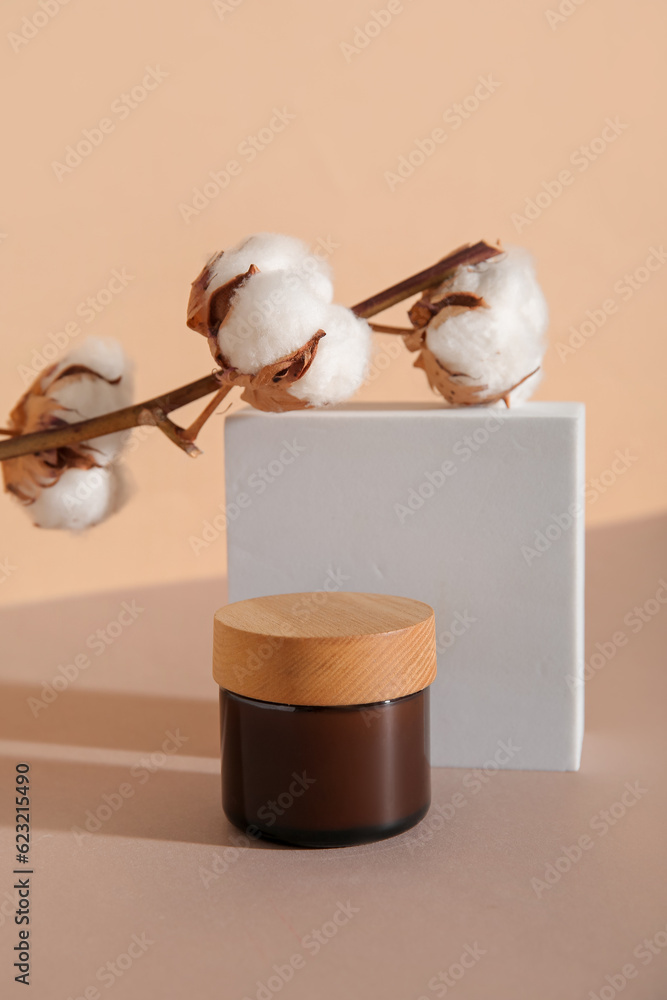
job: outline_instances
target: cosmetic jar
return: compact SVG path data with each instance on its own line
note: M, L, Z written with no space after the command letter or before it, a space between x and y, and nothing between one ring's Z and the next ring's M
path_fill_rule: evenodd
M220 688L223 809L230 821L250 835L300 847L335 847L379 840L407 830L425 816L430 803L429 731L429 687L436 674L434 611L426 604L409 598L363 593L315 592L259 597L227 605L215 613L213 675Z

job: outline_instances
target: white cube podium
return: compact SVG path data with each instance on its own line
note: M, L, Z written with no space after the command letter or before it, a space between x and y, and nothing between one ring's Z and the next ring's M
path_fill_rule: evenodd
M431 759L433 766L559 770L578 769L583 735L584 499L584 406L576 403L529 403L520 407L448 409L436 404L352 404L334 409L265 414L247 407L227 418L225 431L229 601L276 593L338 589L402 595L424 600L436 610L439 673L431 689Z

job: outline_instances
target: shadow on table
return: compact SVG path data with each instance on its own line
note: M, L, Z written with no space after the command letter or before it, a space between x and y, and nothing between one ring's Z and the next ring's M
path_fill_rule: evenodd
M269 850L280 849L274 845L248 838L226 820L220 802L219 731L217 702L72 689L34 716L28 699L39 697L40 689L30 685L0 685L0 730L3 740L36 744L30 760L34 793L33 821L37 830L70 830L78 844L96 834ZM0 757L0 787L10 787L17 756ZM10 824L12 805L6 795L0 805L0 822ZM112 761L115 750L131 757L117 764ZM110 750L108 762L99 760L100 750Z
M33 799L33 827L37 841L48 831L71 831L75 844L89 843L98 835L268 850L282 849L267 842L253 840L231 825L223 814L220 799L220 774L215 772L174 770L150 764L150 758L131 767L88 762L82 749L82 760L61 760L41 758L30 761ZM0 786L9 788L17 758L1 757L0 762ZM0 808L0 823L10 824L10 806L6 797Z
M0 736L5 740L41 744L41 753L33 762L37 830L67 830L82 843L96 834L267 850L288 849L248 838L227 822L220 806L217 700L70 688L45 708L32 712L30 699L43 697L40 685L15 683L0 686ZM649 713L662 712L659 695L665 686L665 671L655 671L664 655L667 608L649 618L636 635L625 621L634 608L652 600L667 573L667 518L661 516L587 532L587 656L622 628L632 640L587 684L587 732L594 740L607 733L622 739L641 729ZM171 588L169 599L192 615L185 638L178 624L163 616L159 641L177 664L186 661L187 635L197 635L195 656L210 658L210 607L217 599L216 588L202 582ZM177 731L187 739L179 753L179 768L142 766L140 758L158 751L167 733ZM137 752L137 765L91 761L91 748ZM14 646L22 649L22 629L29 629L28 608L2 614L15 627ZM16 756L0 758L0 786L11 782ZM461 779L455 770L438 774L440 779L455 782ZM39 637L26 633L25 644L39 650ZM540 784L563 781L563 775L540 776ZM4 823L10 820L8 800L0 803ZM157 587L151 593L164 613L164 600ZM515 772L519 784L528 777Z
M51 703L45 703L43 689L38 685L0 684L0 736L4 739L72 746L149 751L158 750L169 732L179 730L185 740L181 752L184 756L219 757L218 703L215 699L190 699L149 694L82 689L72 685Z

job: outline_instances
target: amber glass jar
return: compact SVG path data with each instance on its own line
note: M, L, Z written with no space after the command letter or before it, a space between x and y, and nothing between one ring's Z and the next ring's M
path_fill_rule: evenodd
M249 834L303 847L343 846L377 840L408 830L426 814L430 801L428 686L436 676L434 613L428 605L409 599L370 594L314 593L258 598L226 606L216 613L214 632L214 676L220 687L223 809L230 820Z

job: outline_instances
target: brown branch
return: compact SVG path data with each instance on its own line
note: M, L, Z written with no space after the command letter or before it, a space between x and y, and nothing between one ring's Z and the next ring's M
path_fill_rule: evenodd
M201 454L201 450L196 446L193 441L189 440L184 436L183 429L174 423L164 412L161 408L157 407L147 411L149 413L155 426L163 432L166 437L192 457L197 457Z
M483 240L473 245L466 245L457 249L434 265L363 301L352 307L353 311L362 318L368 318L428 288L438 285L452 272L458 267L478 263L503 252L499 246L492 246Z
M107 434L154 422L151 413L157 409L166 414L215 391L220 389L219 373L215 372L203 378L143 402L93 418L50 430L15 436L8 440L0 442L0 461L42 451L54 449Z
M170 419L161 407L146 407L144 413L140 415L140 423L145 424L153 424L165 434L167 438L192 457L197 457L203 453L195 443L197 437L206 422L213 414L218 406L234 387L233 383L226 383L220 387L218 391L197 418L186 428L182 428Z
M374 332L398 335L402 335L403 336L412 334L414 331L414 327L406 328L374 323L369 323L369 325Z
M227 383L222 386L198 417L190 424L188 428L182 430L182 436L184 440L191 442L195 441L201 429L207 421L213 414L219 405L234 387L233 383Z

